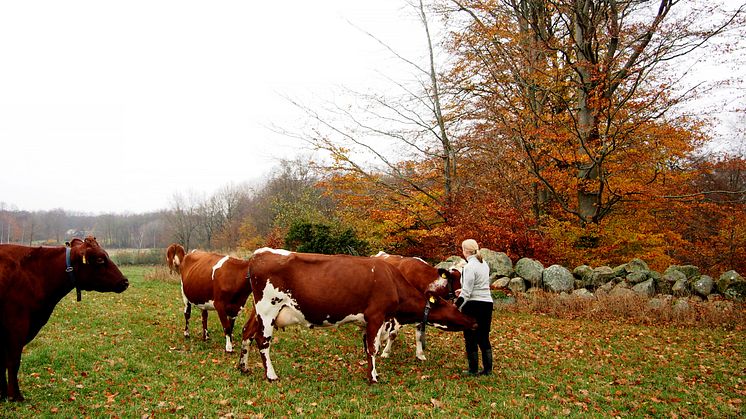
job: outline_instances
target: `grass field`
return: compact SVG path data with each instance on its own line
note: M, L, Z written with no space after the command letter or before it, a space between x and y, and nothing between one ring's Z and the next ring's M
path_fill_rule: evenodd
M381 383L368 385L359 329L351 325L332 330L291 328L277 332L271 355L281 380L275 383L265 382L258 352L253 347L250 353L251 373L242 376L236 368L238 354L224 354L222 334L215 312L210 315L211 342L182 338L183 320L178 281L146 280L150 267L126 267L132 287L122 294L85 293L79 304L72 293L61 302L40 335L25 348L20 380L26 403L0 402L0 417L173 417L386 416L550 417L559 416L647 416L734 417L746 415L746 333L743 326L732 329L635 326L626 323L571 320L496 310L491 335L497 365L493 377L461 377L465 364L461 334L433 331L428 334L427 362L415 360L411 326L400 339L391 358L377 360ZM192 315L192 336L199 336L199 312ZM245 317L240 317L235 335L237 341Z

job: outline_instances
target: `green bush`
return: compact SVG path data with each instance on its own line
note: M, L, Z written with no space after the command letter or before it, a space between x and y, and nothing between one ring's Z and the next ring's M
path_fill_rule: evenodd
M335 228L329 225L323 224L303 222L297 222L292 224L285 238L285 242L289 249L298 252L330 254L339 254L366 255L369 253L367 241L358 239L352 228Z

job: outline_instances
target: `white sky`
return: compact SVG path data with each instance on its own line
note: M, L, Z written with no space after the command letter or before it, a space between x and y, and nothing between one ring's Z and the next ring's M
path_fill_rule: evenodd
M226 185L261 181L281 159L309 153L301 143L266 129L270 125L296 127L302 115L281 96L329 98L343 86L361 90L376 89L382 73L391 76L402 63L356 27L369 31L409 59L423 55L424 39L421 26L404 0L286 0L281 2L160 0L103 1L99 0L0 0L0 204L23 210L62 210L93 213L138 213L168 208L175 193L209 195Z
M391 65L392 56L352 24L369 31L405 54L422 47L423 32L404 0L287 0L282 2L153 0L105 1L10 1L0 0L0 202L22 210L46 210L60 208L70 211L136 213L168 208L174 194L211 194L223 186L261 179L277 164L279 158L296 156L302 145L265 128L298 118L294 110L280 95L325 95L343 85L363 89Z

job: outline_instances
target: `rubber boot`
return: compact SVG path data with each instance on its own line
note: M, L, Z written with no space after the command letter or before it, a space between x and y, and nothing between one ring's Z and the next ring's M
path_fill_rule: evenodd
M478 374L482 375L491 375L492 373L493 360L492 349L482 350L482 360L484 369Z
M479 354L475 351L476 352L467 352L468 367L469 369L463 373L473 376L478 374L478 358Z

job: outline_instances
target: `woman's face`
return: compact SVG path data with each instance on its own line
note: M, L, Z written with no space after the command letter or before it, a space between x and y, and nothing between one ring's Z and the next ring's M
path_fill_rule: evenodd
M464 257L464 258L468 258L469 254L466 249L465 250L462 246L462 253Z

